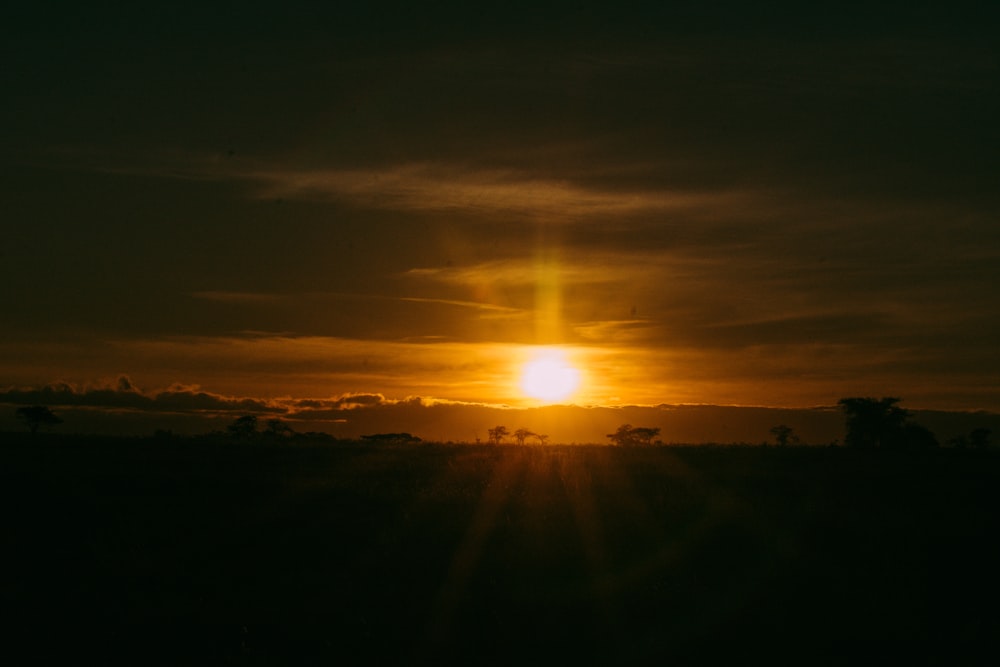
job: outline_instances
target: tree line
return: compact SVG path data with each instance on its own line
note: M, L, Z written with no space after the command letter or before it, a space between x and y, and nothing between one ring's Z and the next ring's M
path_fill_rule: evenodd
M533 438L537 440L538 444L546 444L549 436L545 434L539 434L531 431L525 428L519 428L511 434L506 427L507 426L499 425L495 427L488 429L488 440L489 444L500 445L508 435L512 435L515 441L519 446L523 446L528 438Z
M869 397L850 397L839 399L838 406L844 415L846 431L844 441L845 446L858 449L904 450L921 450L937 447L941 444L929 429L913 421L911 412L899 407L900 398L894 397L873 398ZM664 444L659 440L655 440L662 430L657 427L645 427L623 424L613 433L605 435L613 445L626 447ZM946 444L951 447L984 449L990 446L991 429L977 428L966 434L950 439ZM769 429L778 447L798 444L802 441L790 426L780 424ZM490 444L500 445L509 432L506 427L501 425L488 430ZM513 433L517 444L523 445L526 437L536 435L525 429L519 429Z
M894 397L850 397L839 399L838 405L845 417L845 446L858 449L919 450L932 448L940 445L935 435L928 429L912 420L912 413L898 405L901 399ZM267 420L261 429L257 415L242 415L228 425L225 433L228 437L244 440L258 438L283 439L305 436L330 436L311 433L299 434L285 421L275 418ZM661 428L623 424L613 433L605 435L613 445L625 447L663 444L657 438ZM34 435L40 428L59 425L62 421L48 406L22 406L16 410L16 416ZM499 445L510 436L517 445L523 446L530 439L541 445L547 444L549 436L522 427L511 432L503 424L488 429L488 444ZM951 439L946 444L951 447L984 449L990 446L991 430L984 428L978 428ZM408 433L379 433L361 436L363 440L376 443L413 444L422 440ZM778 446L797 445L801 441L791 427L782 424L771 427L770 432Z

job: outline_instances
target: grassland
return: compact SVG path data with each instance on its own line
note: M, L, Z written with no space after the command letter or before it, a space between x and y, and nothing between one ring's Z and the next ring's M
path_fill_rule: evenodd
M1000 629L1000 541L995 534L1000 503L1000 457L997 452L939 450L913 454L824 448L708 447L505 447L300 443L293 446L187 440L169 441L6 436L0 449L3 500L4 606L20 619L8 626L7 650L29 646L39 661L66 652L82 664L132 658L144 664L400 664L564 662L660 663L670 657L709 659L715 651L754 650L799 662L854 662L876 642L928 661L978 660Z

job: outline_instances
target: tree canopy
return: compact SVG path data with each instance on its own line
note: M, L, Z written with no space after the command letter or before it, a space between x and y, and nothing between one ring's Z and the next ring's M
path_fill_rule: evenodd
M900 399L896 397L884 397L880 399L869 397L841 398L838 403L845 415L847 431L845 437L845 442L848 446L857 448L916 449L938 445L933 433L918 424L906 421L912 416L910 412L898 406Z
M634 427L629 424L623 424L612 434L606 435L615 445L622 446L651 445L652 441L660 432L660 428L656 427Z
M233 421L227 428L228 433L233 437L240 438L247 438L252 437L257 434L257 428L258 420L255 415L244 415Z
M498 445L502 442L503 438L509 434L508 428L502 425L499 425L495 427L488 429L488 438L490 443Z
M16 412L18 419L25 423L32 434L36 433L41 426L55 425L63 422L49 407L37 405L34 406L26 406L18 408Z
M795 444L799 442L799 437L794 433L794 429L786 425L783 424L772 427L769 432L775 437L776 444L780 446L786 446L790 444Z

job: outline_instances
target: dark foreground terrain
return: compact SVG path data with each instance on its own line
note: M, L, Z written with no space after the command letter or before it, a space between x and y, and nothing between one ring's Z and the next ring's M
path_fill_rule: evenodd
M48 660L58 653L63 664L91 664L123 659L139 664L220 664L661 663L670 657L709 659L721 651L760 655L776 664L855 663L877 646L925 663L993 662L993 640L1000 636L999 454L946 450L914 454L822 448L677 448L401 446L326 444L269 445L187 441L5 437L0 448L3 530L3 605L17 620L4 626L3 652Z

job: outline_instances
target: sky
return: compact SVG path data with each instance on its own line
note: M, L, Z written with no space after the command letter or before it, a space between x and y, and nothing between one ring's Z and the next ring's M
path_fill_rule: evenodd
M423 424L403 407L534 408L542 404L519 387L521 368L540 349L558 350L580 376L579 388L565 402L593 408L694 404L796 408L832 406L843 396L901 396L914 409L1000 411L1000 86L999 11L994 2L720 3L453 3L199 4L27 3L3 10L0 127L0 403L72 406L133 419L275 415L334 432L373 427L371 409L401 406L383 421L385 431Z

